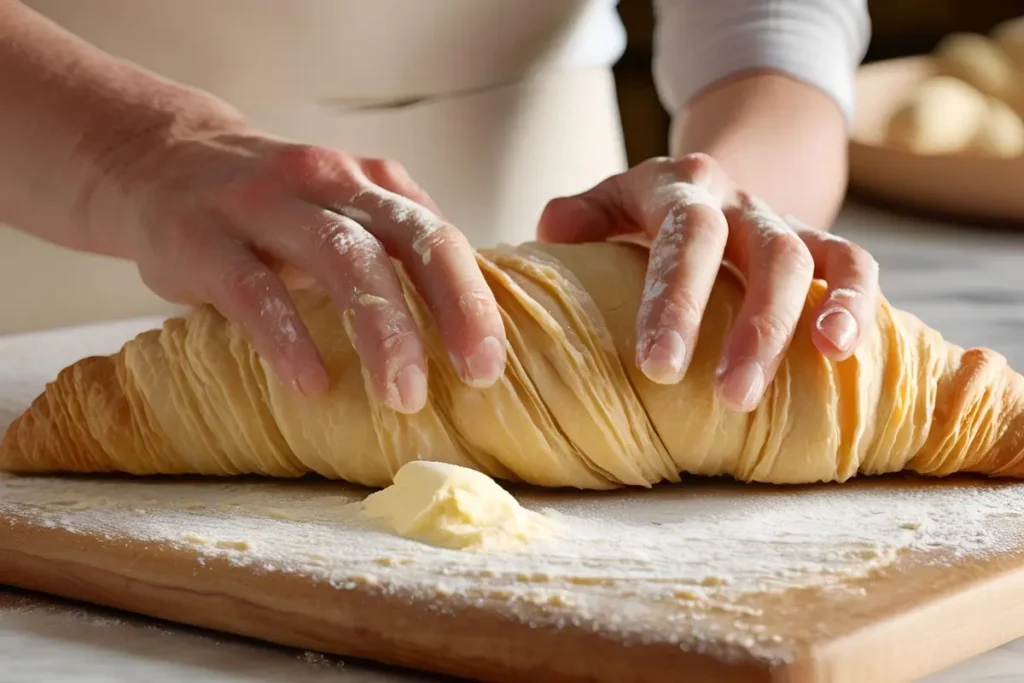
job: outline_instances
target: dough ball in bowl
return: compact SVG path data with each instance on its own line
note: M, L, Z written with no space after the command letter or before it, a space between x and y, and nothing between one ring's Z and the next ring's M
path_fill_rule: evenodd
M987 100L987 110L983 116L978 129L970 147L971 151L984 155L1005 158L1017 157L1024 154L1024 121L1009 105L990 96Z
M947 76L937 76L924 80L911 94L907 101L897 109L888 122L885 137L888 145L919 154L948 154L962 151L972 144L983 119L987 114L986 96L963 80Z
M972 33L952 33L941 40L932 52L939 74L958 78L973 86L985 94L1005 100L1011 92L1015 92L1019 76L1009 56L994 40L984 35Z
M993 41L998 45L1011 61L1018 72L1018 78L1024 81L1024 15L1015 19L1005 21L994 28L991 33Z

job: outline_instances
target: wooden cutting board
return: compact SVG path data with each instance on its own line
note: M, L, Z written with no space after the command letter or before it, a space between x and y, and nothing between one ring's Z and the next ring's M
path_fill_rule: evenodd
M495 555L437 549L389 535L362 519L357 503L368 491L325 481L279 483L255 480L0 477L0 582L288 645L489 680L512 681L782 681L794 683L882 683L914 680L1024 634L1024 485L965 480L934 482L896 478L836 486L778 488L700 481L646 491L600 493L514 491L526 506L562 517L568 530L564 538L536 544L522 553ZM131 324L91 331L0 339L0 430L60 366L82 355L115 347L131 332Z

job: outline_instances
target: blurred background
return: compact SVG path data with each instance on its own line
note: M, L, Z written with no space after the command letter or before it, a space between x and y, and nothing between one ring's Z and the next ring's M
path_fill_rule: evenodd
M869 4L873 35L865 63L880 60L929 52L943 36L953 32L972 32L985 33L1002 21L1024 14L1024 0L870 0ZM619 102L630 163L634 164L646 158L666 153L669 119L658 101L651 75L651 38L653 31L652 0L620 0L618 9L628 33L628 45L626 53L615 68Z

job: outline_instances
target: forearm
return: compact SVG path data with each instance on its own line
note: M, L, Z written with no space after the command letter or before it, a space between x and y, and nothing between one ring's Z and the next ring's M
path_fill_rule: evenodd
M726 79L696 96L687 108L674 118L670 145L673 156L702 151L714 157L738 186L764 200L779 214L791 214L812 226L828 228L833 222L845 193L847 177L846 122L842 112L833 99L815 87L775 72L757 71L742 73Z
M654 76L662 102L675 117L671 144L674 152L704 151L716 157L741 187L767 200L778 212L790 212L812 225L826 229L833 219L845 188L845 150L847 130L853 116L856 69L870 40L870 18L865 0L655 0L658 18L655 35Z
M0 0L0 88L5 104L0 110L0 221L67 247L119 256L125 255L123 241L105 227L114 205L131 189L119 182L143 154L143 150L184 131L195 131L239 120L236 112L211 96L165 80L111 56L82 41L15 0Z

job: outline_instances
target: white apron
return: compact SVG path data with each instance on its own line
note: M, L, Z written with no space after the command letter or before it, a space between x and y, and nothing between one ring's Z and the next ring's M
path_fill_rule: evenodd
M210 91L243 111L256 127L296 141L340 148L357 155L392 158L401 161L475 246L532 240L540 212L549 198L581 191L626 167L611 69L567 67L564 52L595 5L584 0L374 0L25 0L27 4L98 47L169 78ZM133 264L64 250L0 225L0 333L174 312L142 285Z

